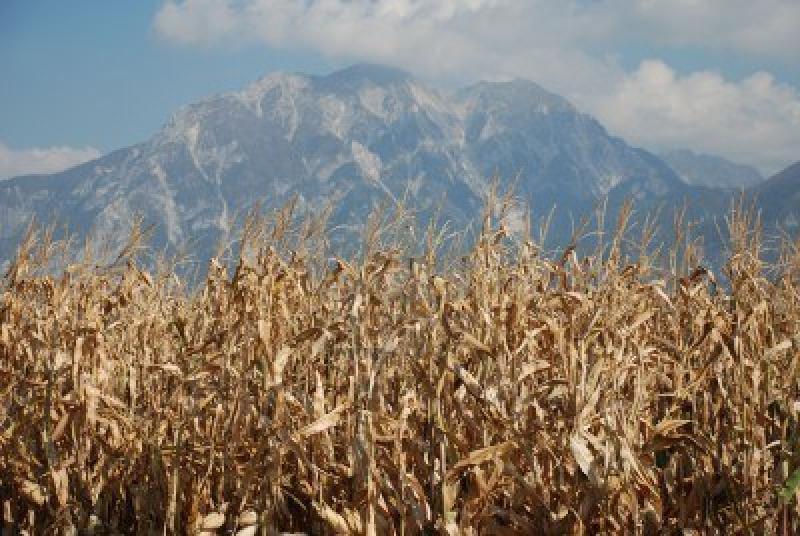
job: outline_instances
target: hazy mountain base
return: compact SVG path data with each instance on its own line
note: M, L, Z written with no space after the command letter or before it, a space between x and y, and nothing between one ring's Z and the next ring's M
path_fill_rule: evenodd
M192 287L205 280L210 256L230 268L235 267L242 252L242 243L254 218L281 219L287 225L280 230L285 240L273 246L286 254L289 243L308 243L306 252L322 258L362 258L370 252L382 248L401 250L416 258L423 257L435 236L438 262L455 262L473 248L484 223L479 216L452 221L450 206L444 199L423 209L415 208L410 200L402 198L389 202L382 191L374 191L360 199L361 206L373 207L358 226L333 223L357 216L332 200L318 210L311 210L294 198L281 206L254 205L250 210L231 217L226 234L202 232L176 247L170 245L163 229L135 213L127 223L120 221L114 230L76 229L65 223L45 225L35 221L29 231L47 234L49 240L60 243L59 254L51 257L47 265L50 273L56 273L86 258L94 258L99 265L113 264L130 253L130 235L140 238L139 263L151 271L166 262ZM620 190L605 198L585 203L578 212L540 204L537 212L515 194L515 190L498 193L499 181L495 182L488 195L504 207L502 225L510 240L510 247L529 238L538 244L544 258L558 259L569 249L580 255L596 254L608 237L620 233L618 215L625 213L626 222L619 247L625 257L635 257L645 254L659 260L659 270L670 271L669 259L663 252L691 243L693 262L700 262L714 273L720 273L725 259L731 254L727 219L734 206L756 208L755 198L732 192L695 188L688 197L663 199L658 203L633 200L635 192ZM774 226L764 226L759 218L763 258L770 264L778 259L781 244L789 235ZM11 262L7 261L0 266L4 272ZM486 198L476 206L486 206Z
M720 188L737 189L751 187L763 182L764 178L759 171L752 167L734 163L723 158L711 155L694 153L696 152L684 149L660 153L659 156L688 184L703 186L710 188Z

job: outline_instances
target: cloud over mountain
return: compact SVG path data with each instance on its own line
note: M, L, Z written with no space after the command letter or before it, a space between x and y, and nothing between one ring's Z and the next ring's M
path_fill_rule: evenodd
M20 149L12 149L0 141L0 180L11 177L22 175L52 173L64 170L73 166L101 156L101 152L92 147L77 148L62 146L55 147Z
M648 147L672 149L688 146L735 159L744 159L767 174L775 173L797 156L800 145L800 94L794 87L776 82L769 73L759 72L739 82L730 82L714 71L700 71L683 77L661 61L646 61L633 73L620 82L615 90L599 97L592 107L611 130Z
M478 79L503 80L519 76L536 79L606 121L615 133L657 149L689 145L706 152L714 152L755 165L768 173L796 159L798 120L795 111L800 105L797 88L775 81L770 73L758 72L733 81L711 71L680 72L656 56L631 70L623 67L618 51L655 50L659 47L691 47L716 53L726 52L788 65L800 61L800 4L794 0L766 0L756 3L739 0L592 0L555 1L545 0L314 0L303 2L292 0L168 0L153 20L157 35L179 45L210 46L235 43L263 43L270 47L312 50L332 58L376 61L403 67L429 78L462 82ZM702 107L702 121L691 121Z
M301 2L285 0L168 0L156 15L155 25L161 36L183 43L210 43L233 39L261 39L273 45L305 45L318 46L333 53L347 53L362 55L367 51L359 46L368 40L372 45L371 53L382 54L386 51L433 45L432 41L418 42L408 37L436 38L447 48L454 44L467 45L473 35L476 43L501 55L517 52L529 45L549 45L560 49L567 45L578 49L611 43L642 42L733 48L742 53L793 60L800 58L800 35L796 30L796 23L800 18L800 4L793 0L763 0L756 3L743 0L558 0L316 0Z

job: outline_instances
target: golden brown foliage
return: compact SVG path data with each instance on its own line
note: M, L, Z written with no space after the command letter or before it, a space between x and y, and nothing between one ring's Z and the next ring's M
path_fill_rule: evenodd
M799 530L797 496L782 503L775 491L800 463L800 300L797 253L787 252L776 275L766 279L749 219L739 214L730 223L733 235L728 287L718 286L712 274L696 265L657 274L648 258L625 262L618 235L595 255L581 259L572 247L556 261L546 259L529 239L511 248L504 230L488 223L458 269L435 273L432 255L411 261L392 249L373 251L358 263L339 260L320 272L302 255L279 255L267 239L254 243L232 273L213 260L206 280L195 293L185 290L170 271L148 272L125 260L109 268L75 263L57 278L35 271L47 247L26 241L0 289L0 495L4 528L31 532L263 534L298 531L320 534L502 534L673 533L684 528L706 533L790 534Z

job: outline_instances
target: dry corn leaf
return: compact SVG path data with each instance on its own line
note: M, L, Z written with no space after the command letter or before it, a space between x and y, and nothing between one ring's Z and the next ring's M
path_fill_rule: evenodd
M653 433L657 436L670 436L674 431L691 422L690 420L682 419L662 419L654 428Z
M66 469L63 467L57 470L51 470L51 476L55 493L59 505L62 509L67 506L69 498L69 481Z
M254 525L250 525L239 530L235 534L235 536L255 536L258 530L258 526Z
M310 424L295 432L297 439L300 440L322 432L336 426L341 416L348 408L348 404L345 403L340 405L330 412L324 415Z
M327 505L323 504L314 503L314 509L317 514L328 526L336 535L347 535L351 534L350 528L344 518Z
M516 443L513 441L508 441L472 451L468 455L457 462L447 473L447 481L454 481L464 468L481 464L496 458L503 456L508 452L516 448Z
M285 367L292 352L291 347L284 345L278 350L272 363L272 384L275 385L282 383L283 379L283 372Z
M182 370L178 365L169 363L161 363L157 364L151 364L147 366L150 368L155 368L163 370L171 374L178 376L182 374Z
M590 476L591 467L594 460L594 456L588 446L587 442L583 436L575 434L570 439L570 449L577 464L581 470L586 476Z

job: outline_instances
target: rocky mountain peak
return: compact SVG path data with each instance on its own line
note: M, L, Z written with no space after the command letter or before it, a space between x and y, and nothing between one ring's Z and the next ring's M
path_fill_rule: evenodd
M456 93L455 98L466 111L503 112L519 113L529 111L540 113L565 112L572 113L577 112L576 108L564 98L546 90L534 82L524 79L515 79L510 81L498 82L490 82L482 81L463 89Z
M370 85L387 87L405 84L415 79L409 73L397 68L377 64L361 63L337 71L325 76L315 77L315 81L320 89L335 92L356 90L366 85Z

